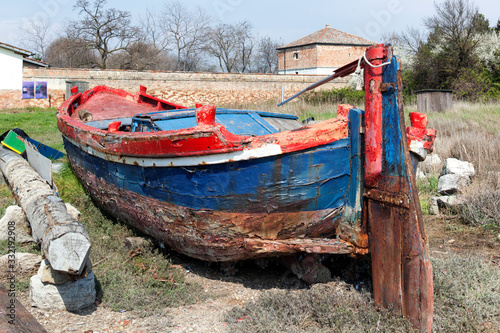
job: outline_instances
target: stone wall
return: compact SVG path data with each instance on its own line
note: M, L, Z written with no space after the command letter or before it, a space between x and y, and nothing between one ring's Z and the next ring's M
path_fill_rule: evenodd
M175 103L192 106L196 103L209 103L221 106L255 103L281 98L282 87L285 87L285 97L289 97L325 76L315 75L282 75L260 74L174 72L102 70L45 68L37 69L33 68L23 68L23 81L47 81L47 94L51 96L51 103L52 107L58 107L66 96L66 81L89 81L89 88L99 85L107 85L134 93L139 90L140 85L147 86L149 94ZM22 100L21 91L7 90L0 90L0 109L11 108L23 108L29 106L49 107L49 99L38 99ZM341 87L346 85L347 79L337 79L317 88L321 90Z

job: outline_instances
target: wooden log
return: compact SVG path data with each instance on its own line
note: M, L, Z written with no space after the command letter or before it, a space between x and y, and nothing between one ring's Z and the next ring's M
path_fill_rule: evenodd
M3 313L0 317L0 332L25 333L46 333L47 331L43 327L26 309L17 299L12 297L13 293L8 290L0 283L0 313Z
M47 182L19 155L5 148L0 147L0 168L8 182L19 205L24 211L31 225L33 237L37 242L41 242L42 253L50 263L53 269L77 275L82 273L90 251L90 242L86 228L69 214L63 201L57 196Z

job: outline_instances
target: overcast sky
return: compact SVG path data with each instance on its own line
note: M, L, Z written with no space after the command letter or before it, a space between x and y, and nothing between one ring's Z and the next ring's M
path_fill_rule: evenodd
M405 30L407 26L421 27L423 18L434 14L434 0L428 0L306 0L275 1L271 0L183 0L182 3L191 8L198 6L205 8L206 12L213 17L214 22L234 23L239 21L248 20L253 24L255 33L262 37L267 35L275 39L281 39L286 44L319 30L329 23L334 28L377 42L382 42L381 35L386 32ZM47 17L57 26L61 26L69 20L76 19L78 14L72 10L76 0L36 0L30 1L19 0L15 1L3 1L0 13L0 42L23 47L19 28L27 19L34 18ZM140 16L147 8L160 10L165 1L138 0L108 0L107 6L131 12L136 23ZM474 0L476 4L492 25L500 18L500 0Z

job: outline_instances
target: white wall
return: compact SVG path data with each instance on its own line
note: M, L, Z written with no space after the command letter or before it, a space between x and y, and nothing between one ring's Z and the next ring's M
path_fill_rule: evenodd
M23 72L23 56L15 53L15 52L0 47L0 89L17 90L22 90Z

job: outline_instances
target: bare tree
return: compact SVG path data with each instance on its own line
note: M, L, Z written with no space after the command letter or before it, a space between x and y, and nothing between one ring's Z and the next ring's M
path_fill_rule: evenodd
M136 41L128 45L126 49L122 50L111 55L108 60L108 68L130 69L139 70L158 70L175 69L175 60L172 66L173 57L168 54L169 46L169 39L167 33L162 29L160 24L161 18L156 14L154 10L147 9L145 15L140 18L140 26Z
M107 60L110 55L126 48L137 39L138 29L131 25L130 12L122 11L113 8L109 9L105 9L106 0L94 0L92 3L87 0L78 0L74 7L82 17L79 21L74 21L69 25L80 38L86 41L88 46L99 53L99 60L97 64L100 68L105 69L107 64Z
M257 46L259 47L257 49L258 53L256 59L256 71L263 73L277 73L278 69L278 52L277 48L284 43L281 40L277 41L272 39L268 36L267 36L260 39Z
M148 43L141 41L135 42L137 43L132 44L125 50L112 54L108 59L108 68L139 70L174 70L176 65L175 58L167 53L169 52L160 50L152 43Z
M87 47L87 41L71 36L73 37L61 37L52 42L47 48L45 61L54 67L67 68L86 68L94 66L97 61L95 53Z
M35 51L36 53L35 58L45 61L46 50L51 41L52 30L52 26L50 22L46 19L42 19L38 20L30 19L24 24L20 27L23 38L23 46L31 51Z
M162 13L163 28L171 37L175 46L175 50L177 54L177 64L176 69L186 71L191 58L196 56L203 48L209 26L210 18L205 14L205 10L200 7L195 11L189 11L180 1L174 1L166 4Z
M211 29L206 47L206 51L217 59L221 70L228 72L242 72L249 71L255 44L254 38L251 32L252 28L251 24L247 21L236 24L221 24Z

